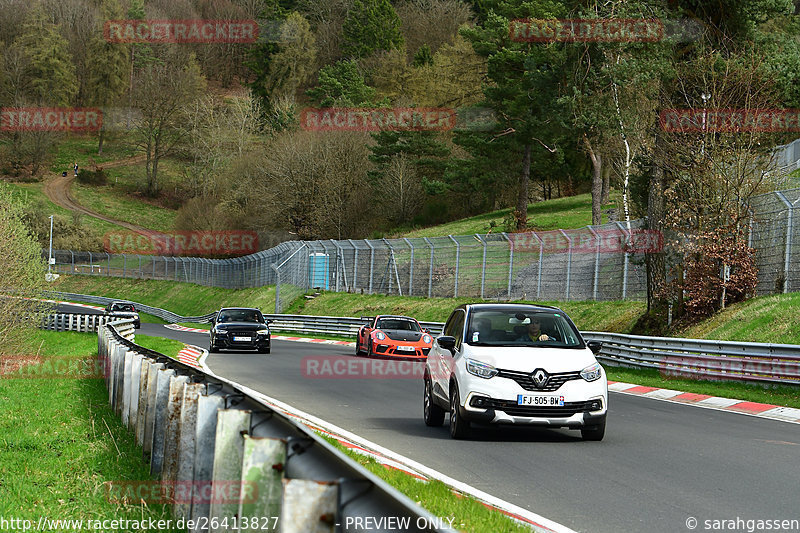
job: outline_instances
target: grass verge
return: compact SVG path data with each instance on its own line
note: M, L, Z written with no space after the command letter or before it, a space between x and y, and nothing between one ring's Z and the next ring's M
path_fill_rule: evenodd
M516 522L498 511L490 509L480 502L469 496L456 496L445 483L434 480L423 482L404 472L388 468L378 463L372 458L353 451L343 446L337 441L325 435L319 434L341 451L437 517L453 519L452 526L455 530L471 533L497 532L512 533L530 533L532 529Z
M461 304L482 301L477 298L430 298L377 295L365 295L327 292L309 301L303 298L297 300L285 311L290 314L324 315L333 316L356 316L382 314L397 314L414 316L417 320L444 322L455 307ZM645 308L644 303L631 301L613 302L575 301L571 302L538 302L560 307L571 317L579 329L586 331L607 331L623 333L629 333L636 321Z
M668 377L663 375L656 369L633 369L604 365L609 380L632 383L639 385L676 390L687 392L782 406L800 408L800 387L782 386L765 387L761 385L722 381L696 380Z
M530 228L539 231L562 229L576 229L591 224L591 193L584 194L539 202L528 205L528 224ZM452 235L470 235L476 233L482 233L502 231L503 221L510 216L511 209L507 208L439 225L405 232L400 237L432 237ZM613 208L616 204L616 195L612 194L611 203L605 205L602 209ZM607 222L605 215L602 222Z
M57 291L96 295L129 300L166 309L183 316L195 316L207 314L216 311L225 306L238 306L257 307L268 313L273 312L275 303L275 291L273 286L244 289L226 289L179 282L158 280L141 280L85 276L71 276L63 275L50 287Z
M15 379L5 376L0 381L0 510L0 517L31 520L35 526L40 518L85 520L142 519L166 520L172 518L170 508L162 505L132 505L111 503L107 498L105 482L124 480L151 480L148 468L141 459L141 449L136 446L133 435L123 426L108 404L108 394L102 379ZM96 356L97 334L37 331L31 337L26 353L39 353L42 357L69 360ZM66 527L50 527L45 530L71 530Z
M182 342L172 339L160 337L155 337L136 334L135 337L135 343L140 346L155 351L173 358L177 358L177 354L187 346Z

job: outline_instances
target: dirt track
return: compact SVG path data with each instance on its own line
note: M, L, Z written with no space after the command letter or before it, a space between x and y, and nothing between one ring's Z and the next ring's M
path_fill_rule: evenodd
M137 233L148 235L153 233L153 231L130 223L114 219L101 214L87 208L79 204L71 197L70 189L74 176L72 172L68 172L66 176L57 175L53 175L44 182L43 189L46 196L54 203L66 209L121 226ZM143 161L145 156L136 156L136 157L102 163L99 166L104 169L130 165Z

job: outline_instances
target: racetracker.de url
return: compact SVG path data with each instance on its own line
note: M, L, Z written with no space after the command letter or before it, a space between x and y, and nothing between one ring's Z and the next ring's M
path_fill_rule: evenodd
M115 531L146 531L185 530L189 531L200 530L208 530L216 519L201 518L196 520L189 520L182 518L176 520L147 518L136 519L52 519L43 515L36 520L21 518L0 516L0 531L34 531L49 532L102 531L106 532ZM278 531L278 517L249 518L249 530L258 529L266 531ZM227 530L227 521L224 525Z

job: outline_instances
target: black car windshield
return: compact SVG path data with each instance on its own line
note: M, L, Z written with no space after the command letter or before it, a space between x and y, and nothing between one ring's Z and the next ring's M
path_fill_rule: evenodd
M135 312L135 307L131 304L114 304L112 307L112 311L127 312Z
M395 318L387 318L383 319L379 319L377 323L377 329L395 330L420 331L420 325L415 321L407 319Z
M217 323L243 322L264 323L263 315L259 311L253 310L225 310L227 311L220 312L217 318Z
M469 345L504 346L524 346L574 348L583 348L583 342L578 332L568 319L561 312L541 311L513 309L506 310L494 309L476 310L471 313L466 340Z

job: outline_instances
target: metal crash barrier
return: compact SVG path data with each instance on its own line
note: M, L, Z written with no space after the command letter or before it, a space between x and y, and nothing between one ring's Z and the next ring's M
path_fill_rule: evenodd
M391 531L383 528L404 524L403 531L453 531L439 528L436 519L405 496L353 461L315 433L252 395L240 385L184 364L179 361L134 344L132 320L117 320L101 327L98 332L98 351L104 368L110 404L125 424L134 433L153 474L159 476L176 517L194 521L193 531L279 531L285 533L348 532L362 531L365 520L374 525L371 531ZM392 517L381 522L380 517Z

